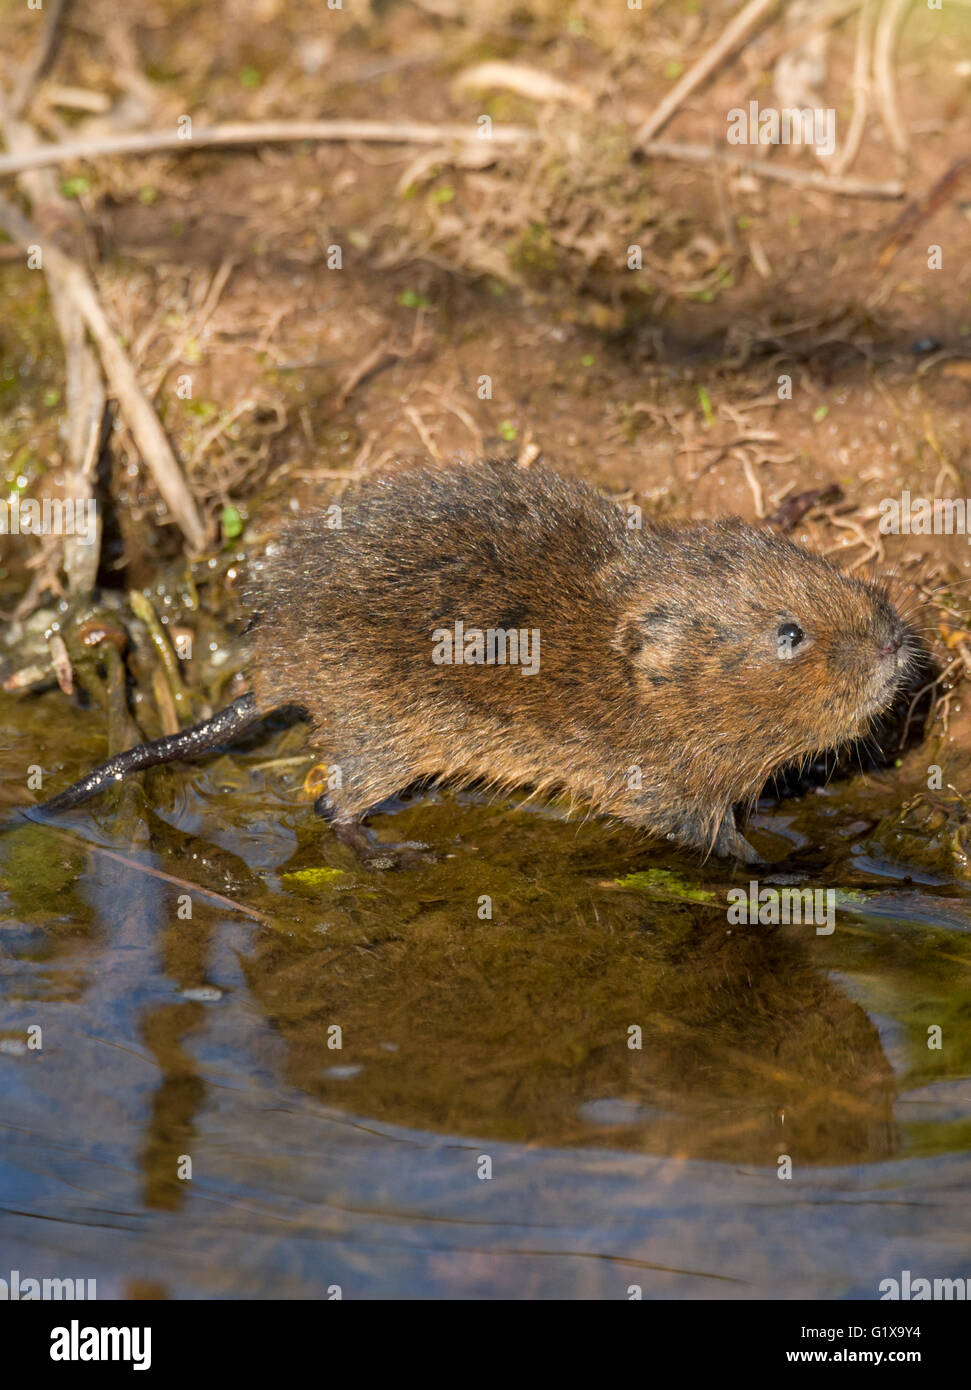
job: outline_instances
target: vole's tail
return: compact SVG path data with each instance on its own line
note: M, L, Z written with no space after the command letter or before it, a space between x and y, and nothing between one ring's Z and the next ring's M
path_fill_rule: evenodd
M70 809L99 794L112 783L142 769L178 760L190 760L232 739L259 720L264 712L257 710L254 694L247 693L205 721L182 731L141 744L110 758L64 791L37 806L25 808L23 814L30 818L57 814Z

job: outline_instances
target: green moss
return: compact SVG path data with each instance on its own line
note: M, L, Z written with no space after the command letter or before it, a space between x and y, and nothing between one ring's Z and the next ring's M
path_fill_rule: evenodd
M687 882L672 871L660 869L652 869L629 874L617 880L618 886L660 896L673 897L689 901L704 902L715 901L715 892L704 888L700 884Z
M318 889L322 887L327 887L338 881L348 877L345 871L338 868L319 866L285 873L281 876L284 883L303 888Z
M556 274L559 262L550 228L534 221L523 233L518 242L513 245L509 252L510 263L515 270L547 282Z

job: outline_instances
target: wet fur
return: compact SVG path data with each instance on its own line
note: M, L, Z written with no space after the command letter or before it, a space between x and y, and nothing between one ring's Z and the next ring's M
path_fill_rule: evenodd
M374 805L418 779L443 776L509 789L530 785L538 795L561 789L597 810L701 850L754 858L735 825L733 806L751 802L774 769L860 735L908 676L918 648L881 587L843 574L821 557L737 520L629 529L625 513L584 485L548 471L488 463L412 470L369 481L343 505L342 529L330 529L323 513L293 522L253 578L252 687L259 710L294 704L307 711L321 758L341 769L342 785L330 794L330 813L339 825L355 825ZM541 670L526 677L517 665L434 665L432 630L451 627L458 618L468 627L540 629ZM785 621L798 622L809 638L786 661L779 657L776 629ZM641 789L627 786L632 767L641 768ZM878 654L891 642L903 643L891 657Z

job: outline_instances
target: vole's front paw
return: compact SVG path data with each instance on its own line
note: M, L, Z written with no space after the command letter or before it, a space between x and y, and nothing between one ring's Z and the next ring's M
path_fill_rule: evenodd
M753 847L732 822L726 821L722 825L712 847L712 852L720 857L733 858L742 863L755 866L764 865L768 862Z

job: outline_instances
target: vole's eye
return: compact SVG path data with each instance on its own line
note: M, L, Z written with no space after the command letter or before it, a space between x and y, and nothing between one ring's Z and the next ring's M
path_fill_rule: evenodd
M795 622L785 622L778 627L777 634L780 647L784 647L790 651L797 646L804 638L804 631Z

